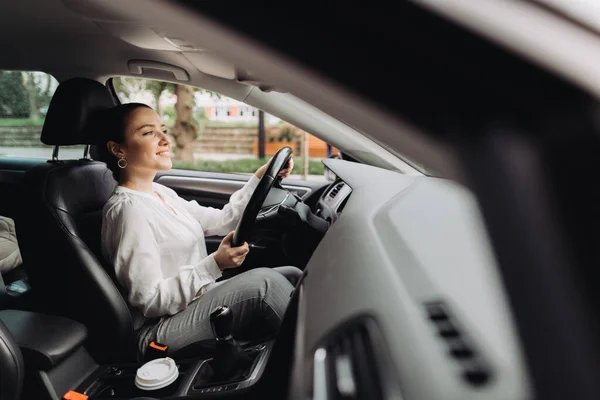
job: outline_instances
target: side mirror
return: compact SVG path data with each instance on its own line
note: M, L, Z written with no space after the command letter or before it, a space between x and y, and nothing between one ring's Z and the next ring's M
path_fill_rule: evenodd
M334 182L337 178L337 176L326 166L324 166L324 176L327 181ZM342 159L341 155L340 153L336 153L326 157L329 158L338 159Z

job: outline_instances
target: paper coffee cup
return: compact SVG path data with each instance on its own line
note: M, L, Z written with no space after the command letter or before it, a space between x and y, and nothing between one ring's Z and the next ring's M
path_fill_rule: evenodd
M156 359L146 363L137 370L135 381L135 386L143 390L155 390L163 388L174 382L179 377L179 371L174 360L168 357L164 358Z

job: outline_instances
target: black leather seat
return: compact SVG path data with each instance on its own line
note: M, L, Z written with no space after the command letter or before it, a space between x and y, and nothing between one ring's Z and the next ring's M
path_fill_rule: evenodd
M4 324L0 321L0 399L5 400L19 400L22 392L25 370L21 352L19 347L13 337Z
M100 249L101 209L110 196L116 184L105 164L87 159L64 161L53 160L27 171L24 180L24 205L16 220L21 250L36 298L46 306L38 311L62 315L82 323L88 328L87 349L98 362L137 361L137 350L134 340L134 319L115 281L113 269L102 260ZM43 143L57 146L66 145L89 144L91 140L90 130L97 112L115 105L112 95L105 86L95 81L82 78L74 78L60 84L50 104L41 137Z

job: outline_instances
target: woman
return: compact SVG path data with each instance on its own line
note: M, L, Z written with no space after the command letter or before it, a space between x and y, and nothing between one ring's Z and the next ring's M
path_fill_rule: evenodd
M224 269L237 267L242 264L249 250L248 243L234 248L231 243L234 229L268 164L260 167L243 188L232 194L230 201L222 210L201 206L194 201L186 201L170 189L153 181L157 172L172 168L171 145L159 115L145 104L131 103L117 106L109 110L103 118L101 143L98 147L99 157L113 173L118 184L103 210L102 245L104 255L114 266L118 281L127 290L129 303L146 317L144 325L136 331L139 349L143 355L151 340L166 344L172 352L199 341L213 338L208 315L217 306L228 305L234 313L233 334L241 339L251 339L246 333L271 334L277 332L293 288L291 282L300 275L298 268L286 267L289 280L281 273L268 268L254 269L217 283ZM226 235L215 253L207 255L204 235ZM279 174L285 178L291 171L294 163L291 159L289 165Z

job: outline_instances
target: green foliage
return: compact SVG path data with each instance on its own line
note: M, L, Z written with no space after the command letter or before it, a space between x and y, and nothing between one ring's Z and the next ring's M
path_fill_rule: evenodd
M297 135L296 128L291 125L286 123L287 124L279 125L279 130L272 128L267 130L267 141L272 143L275 142L293 142Z
M147 89L152 93L155 98L159 98L165 90L171 93L175 92L175 84L162 81L150 80L145 80L146 91Z
M9 126L13 127L30 126L42 126L44 122L44 119L17 118L0 118L0 126Z
M195 111L194 116L196 120L200 121L204 120L208 120L207 119L204 108L202 107L198 107Z
M177 116L175 107L171 105L169 105L163 109L163 121L165 121L165 124L168 128L172 128L175 124Z
M37 90L36 95L37 98L36 103L40 109L41 114L45 117L52 97L57 86L58 86L58 82L51 75L43 73L32 73L32 77L35 83L35 86Z
M39 72L0 71L0 117L16 118L20 118L45 116L52 96L57 85L56 80L50 75ZM27 80L28 85L24 84Z
M115 77L113 80L113 85L118 96L122 103L133 102L138 95L144 92L150 93L155 99L159 98L166 90L169 93L174 94L176 84L168 82L142 78L126 77ZM193 88L195 92L208 93L218 98L222 98L220 94L197 88Z
M195 162L186 162L175 160L173 160L173 168L178 169L196 170L208 172L241 173L254 173L258 168L266 163L269 159L247 158L249 159L229 160L225 161L203 160L198 160ZM321 161L309 160L309 175L323 175L324 171L324 167ZM293 174L299 174L299 168L297 164L294 169Z
M292 142L294 139L296 132L296 131L293 126L287 124L280 128L279 132L278 141L281 142Z
M0 117L24 118L29 116L29 108L28 95L23 83L21 72L15 71L0 71Z
M152 80L140 78L126 77L117 77L113 79L113 86L119 98L122 103L134 102L139 101L139 96L145 92L152 95L152 96L155 101L161 96L164 90L174 94L175 88L175 84L162 81ZM158 104L152 104L152 106L156 108Z

